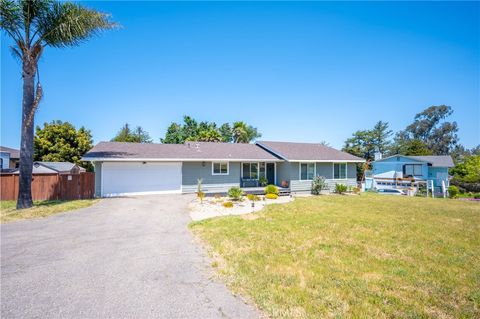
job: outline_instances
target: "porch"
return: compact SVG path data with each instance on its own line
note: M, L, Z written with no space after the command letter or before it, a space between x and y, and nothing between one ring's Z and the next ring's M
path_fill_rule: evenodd
M245 194L264 195L265 193L265 187L243 187L241 188ZM291 192L290 188L281 187L277 186L279 191L279 196L288 196L292 193Z

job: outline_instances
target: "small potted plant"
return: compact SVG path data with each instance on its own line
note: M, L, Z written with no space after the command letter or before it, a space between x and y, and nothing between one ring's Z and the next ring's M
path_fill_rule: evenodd
M258 182L262 187L266 186L268 183L268 181L265 176L261 176L260 178L259 176Z

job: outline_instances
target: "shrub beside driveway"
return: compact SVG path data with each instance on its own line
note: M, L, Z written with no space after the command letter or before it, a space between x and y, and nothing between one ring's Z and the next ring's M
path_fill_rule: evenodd
M28 209L18 210L16 208L16 201L0 201L1 215L0 223L5 223L18 220L45 217L55 214L74 210L90 206L99 201L98 199L91 199L89 200L58 201L57 200L49 201L35 201L33 207Z
M289 204L268 206L254 218L239 216L222 217L193 223L190 228L210 246L213 257L217 258L214 263L232 289L249 297L271 317L357 317L362 318L395 317L463 317L467 318L480 317L480 204L446 199L417 198L398 196L387 197L374 194L364 194L360 196L328 196L301 198Z

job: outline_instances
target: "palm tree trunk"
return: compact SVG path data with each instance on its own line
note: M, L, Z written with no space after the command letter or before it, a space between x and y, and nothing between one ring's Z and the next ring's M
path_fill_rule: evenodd
M17 209L22 209L32 207L33 203L32 198L31 188L33 164L33 150L34 128L34 124L32 112L35 95L35 68L30 61L23 59L23 97L22 116L21 139L20 151L19 172L19 189L17 205Z

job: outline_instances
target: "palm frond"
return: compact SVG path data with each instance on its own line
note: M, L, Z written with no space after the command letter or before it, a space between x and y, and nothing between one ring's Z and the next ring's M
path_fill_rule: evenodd
M23 40L23 38L20 31L23 25L21 9L17 2L10 0L0 0L0 29L4 30L6 33L16 41Z
M39 19L37 27L40 31L41 35L37 43L44 41L47 46L60 47L74 46L79 44L83 41L99 33L100 31L117 27L118 25L110 20L109 16L103 13L83 7L75 3L67 2L54 2L47 14Z
M39 20L49 12L54 3L54 0L19 0L18 2L21 9L23 20L23 30L25 34L25 40L31 44L33 40L38 33L39 30L37 29Z

